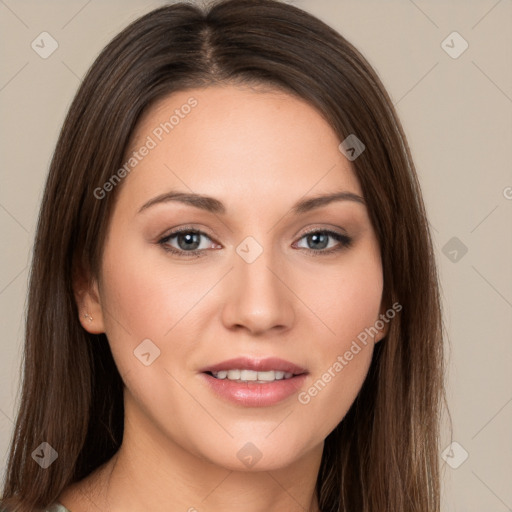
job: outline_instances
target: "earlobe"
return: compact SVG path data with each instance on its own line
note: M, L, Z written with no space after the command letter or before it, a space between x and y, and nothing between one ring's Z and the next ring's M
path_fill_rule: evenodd
M92 334L100 334L105 332L104 328L103 313L99 297L99 291L97 281L93 280L90 281L86 278L82 275L75 275L73 286L79 316L79 320L83 328L88 332Z

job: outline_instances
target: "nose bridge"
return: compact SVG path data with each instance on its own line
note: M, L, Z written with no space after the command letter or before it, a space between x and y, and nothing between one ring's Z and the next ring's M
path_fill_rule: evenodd
M291 294L281 279L286 282L286 277L283 273L279 254L271 245L271 236L265 237L265 241L261 243L252 236L247 236L237 247L234 256L234 267L227 293L223 314L224 321L231 326L242 325L252 331L263 331L278 326L282 328L290 325L293 320L293 306L291 302Z
M246 293L250 289L255 291L257 290L275 295L276 291L274 288L279 287L275 275L271 270L276 264L276 252L269 241L270 237L267 237L266 241L263 246L253 236L245 238L237 247L236 252L238 257L235 261L235 274L237 278L241 280L242 286L246 289Z

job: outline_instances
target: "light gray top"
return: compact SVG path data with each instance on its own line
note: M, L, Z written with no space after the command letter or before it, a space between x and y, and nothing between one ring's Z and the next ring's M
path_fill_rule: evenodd
M55 502L47 508L46 512L70 512L68 509L59 503L57 502Z
M54 502L54 503L48 506L45 510L45 512L70 512L68 509L59 503L58 502ZM0 508L0 512L9 512L9 510Z

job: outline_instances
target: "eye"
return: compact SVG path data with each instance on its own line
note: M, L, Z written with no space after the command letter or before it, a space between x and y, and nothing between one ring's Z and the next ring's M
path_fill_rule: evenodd
M204 252L205 249L211 248L211 244L206 243L202 244L201 237L211 241L207 234L199 230L184 227L175 230L157 242L167 251L182 256L201 256ZM172 244L176 243L177 247Z
M216 245L207 234L202 231L188 227L183 227L175 230L158 241L159 244L167 251L182 257L199 257L205 255L205 250L211 248L218 248L221 246L212 247L212 245ZM325 255L340 251L350 246L353 240L346 235L330 230L315 230L304 234L298 241L305 240L310 247L305 247L297 246L301 249L304 249L314 255ZM202 238L210 240L210 244L206 243L202 244ZM333 240L338 243L329 244Z
M305 249L315 255L324 254L330 254L347 248L352 244L352 239L346 235L329 230L315 230L303 235L300 240L306 240L306 244L310 247L300 247ZM333 239L338 243L333 245L329 245L329 239Z

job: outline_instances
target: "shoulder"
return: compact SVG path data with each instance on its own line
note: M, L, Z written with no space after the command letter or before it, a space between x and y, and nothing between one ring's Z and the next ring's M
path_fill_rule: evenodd
M56 501L51 505L55 508L49 508L46 512L89 512L91 504L91 497L99 509L98 504L102 505L101 501L96 495L96 487L93 485L94 483L93 475L90 475L82 480L71 484L66 487L58 497Z

